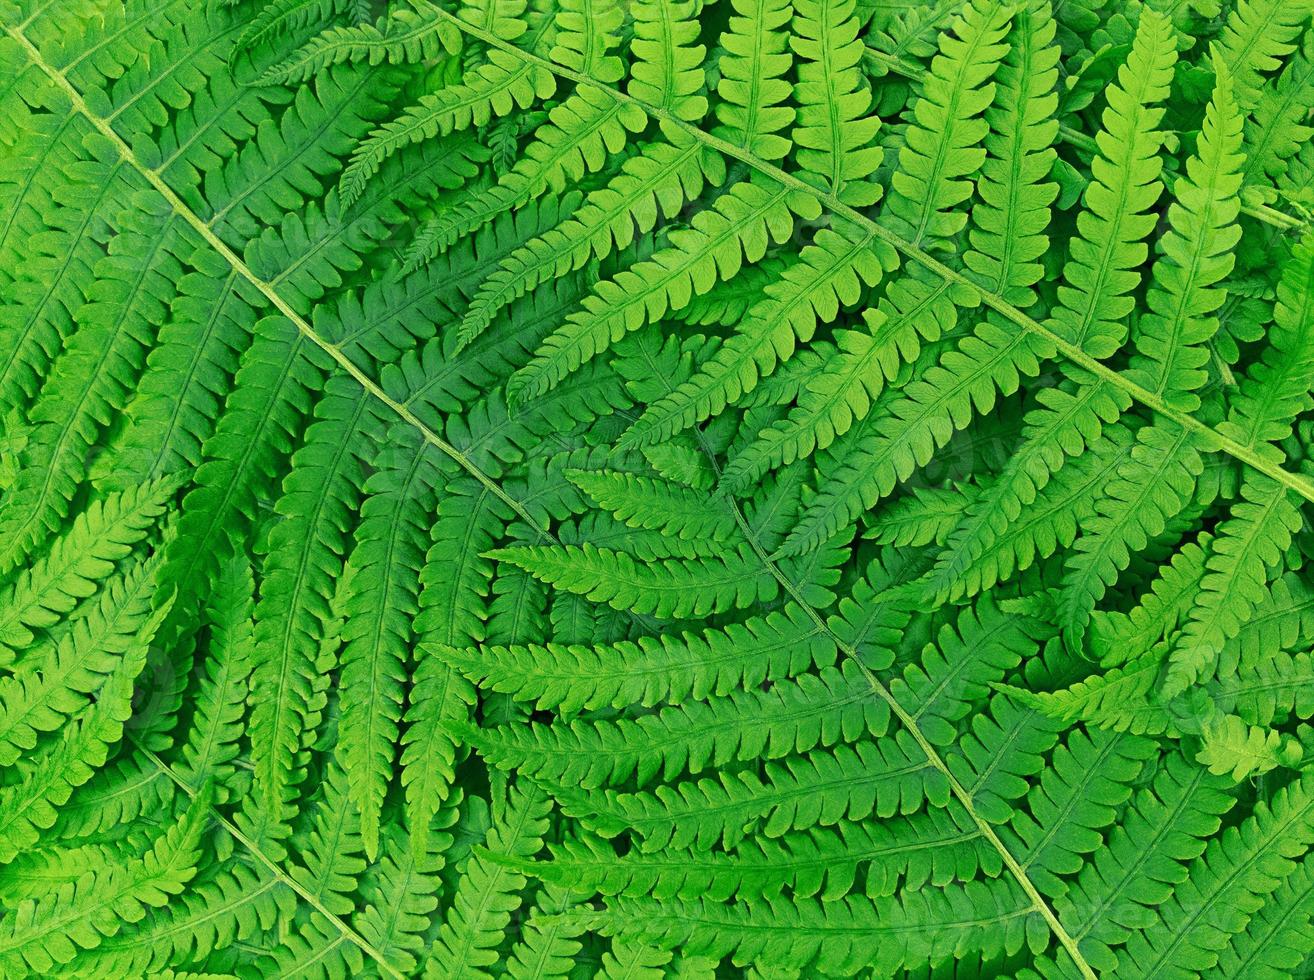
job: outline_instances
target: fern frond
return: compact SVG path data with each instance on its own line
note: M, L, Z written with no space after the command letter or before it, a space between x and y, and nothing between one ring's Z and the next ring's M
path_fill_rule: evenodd
M867 900L850 896L825 905L814 900L766 901L759 904L724 904L708 900L662 903L639 898L617 898L603 911L584 914L586 922L606 933L620 932L668 947L676 946L717 958L730 955L737 964L758 963L774 967L813 968L822 973L849 975L867 967L891 974L910 964L938 961L971 948L994 953L1020 948L1024 941L1024 923L1031 907L1017 889L1003 882L975 882L960 888L930 889L888 899Z
M1186 163L1186 172L1173 186L1173 202L1167 211L1171 230L1161 239L1162 254L1152 269L1153 282L1145 300L1150 312L1139 320L1133 336L1136 348L1127 375L1171 406L1185 412L1195 412L1201 401L1194 391L1206 382L1207 344L1219 326L1215 313L1226 297L1219 284L1230 272L1234 261L1232 252L1242 233L1236 221L1240 209L1241 119L1228 76L1220 77L1206 112L1196 152Z
M177 487L177 481L165 479L93 500L74 520L69 530L55 541L47 553L19 573L0 598L0 665L12 664L16 654L34 641L36 629L48 629L98 590L115 569L115 563L125 558L158 522Z
M1166 977L1185 978L1208 971L1216 964L1230 937L1243 931L1256 911L1294 868L1292 856L1308 849L1314 834L1309 815L1311 805L1309 777L1303 777L1273 794L1271 802L1259 802L1248 819L1223 831L1187 869L1187 876L1158 910L1157 921L1128 937L1126 952L1118 957L1134 975L1143 976L1157 972Z
M1174 647L1164 685L1165 697L1179 693L1197 681L1211 676L1225 642L1237 634L1243 622L1262 599L1270 570L1277 566L1294 533L1301 528L1302 517L1285 489L1262 478L1244 481L1241 488L1243 500L1233 508L1231 516L1218 526L1199 592L1183 626L1182 633Z
M609 52L620 43L619 33L625 16L616 0L562 0L554 17L557 34L550 56L552 60L599 82L614 83L623 77L624 67L619 57Z
M1120 960L1114 951L1160 907L1187 876L1187 863L1197 858L1235 800L1225 792L1226 782L1190 765L1185 756L1173 752L1150 784L1136 791L1119 826L1112 831L1107 848L1096 853L1081 870L1070 892L1056 901L1056 910L1093 966L1102 970L1115 970Z
M1293 248L1289 260L1283 263L1272 327L1267 334L1268 344L1241 384L1236 398L1229 407L1228 417L1217 426L1220 432L1272 459L1280 459L1280 450L1263 444L1279 442L1290 434L1293 420L1311 406L1311 397L1307 381L1314 356L1314 241L1306 237Z
M342 207L350 207L364 192L365 186L389 157L409 145L472 126L482 125L491 119L505 115L516 107L524 108L537 101L549 98L556 91L555 79L549 72L491 48L487 63L468 75L463 82L423 97L418 104L376 131L355 151L339 185Z
M1216 42L1215 54L1235 81L1238 102L1244 111L1253 108L1258 98L1265 74L1279 67L1283 58L1294 50L1296 40L1310 17L1309 7L1304 3L1285 0L1238 0L1224 23L1221 35Z
M795 120L795 108L784 104L794 91L785 78L792 64L787 33L780 29L787 24L796 25L798 15L787 0L735 0L728 27L721 37L722 54L717 63L720 75L716 92L720 99L715 108L718 124L712 132L764 160L777 160L787 155L791 145L790 137L777 135Z
M752 306L744 316L745 328L723 345L699 373L648 406L635 425L626 433L621 445L630 447L661 442L682 430L724 410L726 406L754 389L779 363L794 355L797 343L810 341L819 325L835 320L842 306L856 302L864 285L874 286L899 264L894 252L882 243L874 242L871 235L843 221L832 228L819 230L813 242L801 250L798 261L786 269L779 280L766 286L764 298Z
M343 620L339 706L341 730L337 746L345 769L354 775L348 794L361 815L365 852L372 860L377 854L382 806L395 754L404 697L408 652L413 636L412 621L419 611L421 548L424 522L433 505L438 475L426 445L415 446L408 440L381 448L375 470L363 486L365 496L354 545L344 567L341 606Z
M200 838L209 817L209 795L203 792L195 799L181 819L155 840L149 850L132 862L100 872L89 872L43 901L29 900L0 926L0 961L8 975L24 975L30 970L43 974L72 960L80 950L94 949L107 937L114 936L125 924L140 920L148 908L162 906L194 877L200 857Z
M205 681L197 693L195 717L176 764L178 774L197 792L209 782L220 802L227 796L243 731L254 641L253 612L254 585L249 564L244 557L230 562L216 580L213 593L207 605L207 619L210 629Z
M808 220L820 214L816 199L768 179L739 182L720 195L710 207L697 213L689 227L669 233L670 245L649 259L597 284L580 309L542 344L530 364L518 371L508 384L508 396L514 404L545 393L573 371L631 331L660 318L670 309L681 306L693 295L707 292L715 282L733 277L745 263L759 261L771 243L784 241L793 231L795 216Z
M630 245L637 233L649 232L659 217L672 217L686 201L697 196L706 183L720 184L725 170L721 159L690 140L678 138L670 142L654 142L624 162L620 172L606 187L595 190L567 221L514 250L480 286L462 319L457 341L467 343L484 331L504 306L550 278L578 269L594 258L601 260Z
M687 560L665 559L641 566L627 553L586 545L561 547L525 546L495 550L488 555L495 560L510 562L550 585L617 608L668 619L701 616L747 606L774 598L779 586L746 545L717 557Z
M1067 563L1063 595L1059 610L1065 637L1071 648L1079 650L1090 615L1135 554L1145 549L1150 540L1163 533L1168 521L1178 514L1191 499L1203 463L1189 431L1166 422L1140 428L1128 459L1119 466L1115 478L1105 486L1095 510Z
M1228 775L1234 781L1262 775L1281 765L1295 768L1300 765L1303 753L1299 743L1274 731L1248 725L1237 715L1221 715L1207 722L1202 728L1201 735L1202 743L1195 760L1217 775Z
M770 838L754 837L741 843L733 855L693 850L653 854L631 853L620 857L602 844L567 843L553 850L553 859L523 865L535 877L583 892L653 898L693 900L703 896L722 901L778 898L787 887L794 895L832 900L853 891L860 873L865 875L865 893L873 898L894 894L900 881L913 888L970 880L979 868L994 878L999 869L997 853L990 852L964 812L951 808L860 824L848 823Z
M486 760L501 769L515 770L540 781L590 789L634 781L641 787L657 777L669 781L686 772L693 774L741 760L771 759L885 733L889 722L889 708L883 701L873 700L870 680L852 664L774 684L769 690L736 692L724 698L671 707L633 720L591 721L481 729L466 725L459 728L460 740L475 747Z
M454 27L425 9L426 3L415 3L416 9L399 7L373 24L332 27L315 37L291 56L264 69L258 80L260 84L287 84L307 80L337 64L346 62L374 65L436 61L444 55L457 55L461 48L461 34ZM283 29L289 18L307 9L299 0L272 3L263 8L236 47L238 51L258 43L259 34ZM281 9L289 11L281 17L274 12ZM336 6L336 0L327 0L326 6Z
M718 843L733 848L753 830L770 838L814 825L831 826L843 821L861 822L874 814L882 818L916 812L928 802L944 806L950 790L942 772L933 768L916 742L902 729L877 742L867 740L766 763L760 776L751 770L729 771L714 777L659 786L653 791L628 793L609 790L587 794L553 786L553 792L568 810L578 810L597 831L611 836L630 828L642 838L641 851L693 846L704 851Z
M698 10L695 0L638 0L633 7L634 29L631 50L634 58L626 91L631 97L689 122L697 122L707 113L708 101L703 93L705 74L702 64L706 50L703 45L695 43L699 33L695 18Z
M301 777L304 751L325 704L325 686L317 662L323 642L333 632L330 610L334 578L342 571L342 533L348 514L357 507L364 466L359 435L380 431L381 421L366 392L346 377L331 381L308 432L306 444L296 453L276 509L285 518L271 533L271 546L262 568L262 589L256 606L252 680L252 716L249 726L260 806L274 821L285 821L284 809Z
M854 3L849 0L803 0L794 4L791 44L799 58L794 94L799 113L791 135L795 148L795 157L804 178L824 192L854 206L867 206L878 201L882 189L871 180L883 157L883 150L875 141L881 122L872 112L872 94L859 68L862 52Z
M494 861L492 855L529 859L540 849L547 830L551 801L540 789L517 785L512 788L503 816L490 828L483 848L475 851L463 869L452 899L451 908L426 957L424 975L429 978L467 976L472 978L492 976L488 968L498 961L497 949L512 915L520 906L526 880L524 876Z
M435 654L480 685L546 709L572 715L582 710L633 705L678 704L793 676L809 668L829 667L837 657L834 645L798 605L787 605L780 611L696 633L667 633L606 646L568 645L483 646L475 650L436 646Z
M1108 106L1103 115L1104 128L1096 138L1100 153L1092 167L1095 178L1084 194L1085 207L1078 218L1078 238L1073 241L1071 262L1064 268L1064 284L1058 288L1059 304L1048 323L1056 334L1095 357L1104 358L1118 350L1126 336L1125 319L1135 304L1129 294L1140 279L1137 269L1148 253L1143 241L1158 219L1148 212L1161 193L1162 161L1158 154L1163 136L1156 129L1165 112L1158 105L1167 95L1176 53L1171 23L1155 11L1146 11L1140 19L1131 51L1119 72L1117 83L1108 89Z

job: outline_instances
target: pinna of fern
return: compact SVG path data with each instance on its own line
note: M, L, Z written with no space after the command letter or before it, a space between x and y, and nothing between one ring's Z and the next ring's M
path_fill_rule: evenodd
M15 0L2 6L0 298L0 868L0 975L306 977L1304 976L1310 969L1310 652L1314 629L1307 575L1314 241L1305 225L1314 80L1308 5L1281 0L1179 5L948 0L907 9L842 0L239 0L229 3Z

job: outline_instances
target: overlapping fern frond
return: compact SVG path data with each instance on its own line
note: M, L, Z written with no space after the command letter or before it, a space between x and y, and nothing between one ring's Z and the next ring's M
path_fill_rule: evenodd
M958 0L909 5L840 0L8 0L0 5L0 693L0 976L397 978L1304 977L1314 970L1313 598L1306 506L1314 500L1314 37L1308 4L1286 0L1185 3Z

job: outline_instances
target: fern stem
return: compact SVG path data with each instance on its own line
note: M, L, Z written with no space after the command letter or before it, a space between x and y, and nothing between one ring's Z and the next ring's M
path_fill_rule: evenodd
M404 975L391 966L384 955L352 928L349 924L323 906L321 902L294 879L283 871L275 861L259 849L257 845L217 810L210 806L210 814L231 836L245 847L267 870L340 931L342 938L351 941L367 955L377 962L380 972L397 980L405 980ZM151 749L133 739L134 744L162 773L172 781L190 798L196 798L197 792Z
M1052 331L997 294L983 289L974 281L847 204L725 140L708 133L670 113L594 81L587 76L520 49L434 5L432 13L488 45L508 52L582 86L592 87L613 98L635 105L651 117L681 130L693 138L795 190L811 195L824 207L859 226L937 276L976 294L982 302L1016 325L1046 339L1072 363L1116 387L1151 410L1200 435L1209 449L1223 452L1290 489L1309 502L1314 502L1314 484L1266 459L1251 448L1222 435L1190 414L1171 408L1160 397L1130 380Z

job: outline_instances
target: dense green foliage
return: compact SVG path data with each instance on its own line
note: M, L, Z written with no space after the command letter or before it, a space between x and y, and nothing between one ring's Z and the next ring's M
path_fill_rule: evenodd
M1314 29L1304 0L0 0L0 977L597 978L1270 978L1314 976L1314 542L1314 230Z

